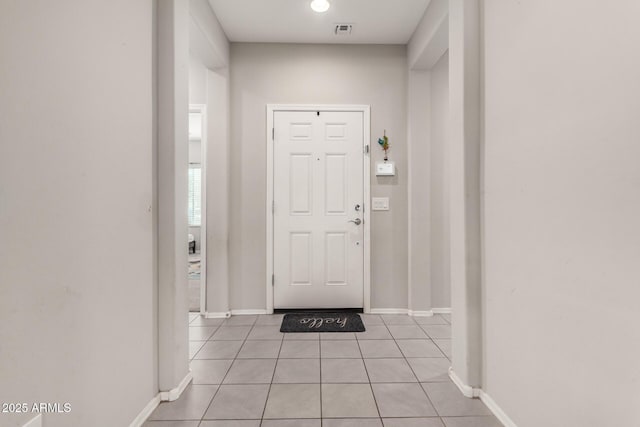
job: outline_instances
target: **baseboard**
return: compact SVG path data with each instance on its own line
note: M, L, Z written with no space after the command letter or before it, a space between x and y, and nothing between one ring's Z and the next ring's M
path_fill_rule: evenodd
M435 313L431 310L419 311L409 310L408 313L409 316L418 317L432 317L434 314Z
M160 392L153 398L149 402L131 423L129 427L142 427L149 417L162 401L173 401L177 400L193 378L191 371L190 370L177 387L167 392ZM29 427L38 427L42 426L39 424L32 426L29 423Z
M42 427L43 423L42 418L42 414L38 414L38 415L22 426L25 427Z
M157 407L161 401L160 394L159 392L155 397L150 400L150 401L137 416L131 423L129 427L141 427Z
M188 385L193 379L193 376L190 370L177 387L171 390L163 392L160 392L160 401L173 401L177 400Z
M451 314L451 308L432 308L431 310L417 311L407 309L397 308L372 308L369 313L372 314L406 314L411 316L420 317L430 317L436 314Z
M460 390L465 397L472 398L479 397L481 389L472 387L464 383L457 375L452 368L449 368L449 376L454 383Z
M405 315L409 313L409 309L391 308L373 308L370 310L370 314L405 314Z
M215 318L228 318L231 316L231 312L229 311L227 312L208 312L204 313L204 317L208 319Z
M231 315L261 315L268 314L266 309L242 309L238 310L231 310Z
M469 398L474 398L479 397L480 399L500 422L506 427L518 427L515 423L489 395L480 388L474 388L464 383L450 367L449 369L449 375L454 384L459 388L463 395Z
M505 427L518 427L515 423L499 406L488 394L481 390L479 396L480 398L496 417Z

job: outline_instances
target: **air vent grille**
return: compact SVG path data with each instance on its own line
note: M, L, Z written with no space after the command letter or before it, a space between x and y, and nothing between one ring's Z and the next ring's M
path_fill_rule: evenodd
M337 35L349 35L352 33L353 25L351 24L336 24L335 26L334 33Z

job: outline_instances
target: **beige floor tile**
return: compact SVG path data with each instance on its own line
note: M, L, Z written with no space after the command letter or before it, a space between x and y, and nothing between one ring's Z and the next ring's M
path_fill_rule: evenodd
M273 383L320 383L320 359L279 359L277 362Z
M205 414L204 419L209 420L221 419L222 420L242 420L261 419L265 405L270 386L268 383L263 385L222 385Z
M419 384L401 384L372 384L372 386L380 413L383 418L402 417L432 417L438 415Z
M322 418L370 418L379 416L375 401L369 384L322 384Z
M226 375L223 384L267 384L271 383L276 363L276 359L236 359Z
M369 383L369 379L362 359L321 359L321 375L322 383Z
M320 384L273 384L270 390L264 414L264 419L308 418L321 418Z

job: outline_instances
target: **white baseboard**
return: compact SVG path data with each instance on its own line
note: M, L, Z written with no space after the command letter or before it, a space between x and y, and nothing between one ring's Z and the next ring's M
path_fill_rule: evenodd
M228 318L231 316L231 312L229 311L227 312L208 312L204 313L204 317L208 319L215 318Z
M373 308L370 310L370 314L408 314L409 310L408 309L392 308Z
M141 427L162 401L173 401L177 400L193 378L191 371L190 370L177 387L167 392L160 392L153 398L150 401L136 417L132 422L129 427ZM28 426L31 427L40 427L40 425Z
M455 385L459 388L463 395L469 398L474 398L479 397L480 399L500 422L506 427L518 427L515 423L489 395L480 388L474 388L464 383L450 367L449 369L449 375Z
M177 387L171 390L163 392L160 392L160 401L173 401L177 400L188 385L193 379L193 376L190 370Z
M481 390L480 391L479 397L491 411L505 427L518 427L515 423L499 406L488 394Z
M431 317L435 314L434 313L432 310L418 311L409 310L408 313L409 316L418 317Z
M43 423L42 418L42 414L38 414L38 415L22 426L25 427L42 427Z
M150 401L137 416L131 423L129 427L141 427L157 407L161 401L160 396L160 392L154 397Z
M265 309L241 309L239 310L231 310L231 315L261 315L268 314L267 310Z
M470 398L479 397L481 389L472 387L464 383L456 374L450 366L448 373L451 379L458 388L459 388L463 395Z
M399 308L372 308L369 313L372 314L406 314L411 316L422 317L430 317L436 314L451 314L451 308L432 308L431 310L417 311L407 309Z

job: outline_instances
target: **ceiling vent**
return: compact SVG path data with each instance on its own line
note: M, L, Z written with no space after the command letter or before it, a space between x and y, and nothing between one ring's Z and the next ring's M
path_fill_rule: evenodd
M336 24L335 27L334 31L335 35L350 35L352 31L353 25L351 24Z

